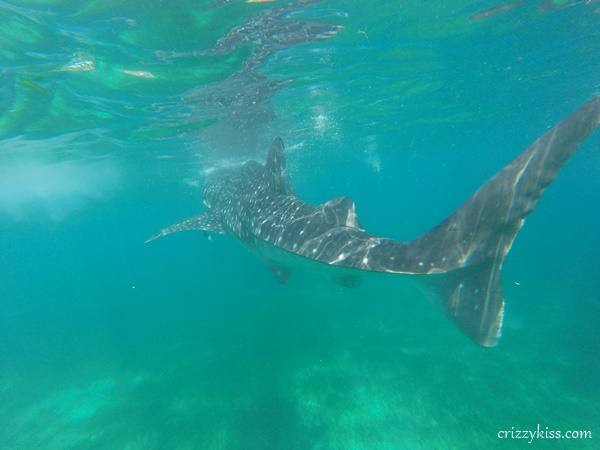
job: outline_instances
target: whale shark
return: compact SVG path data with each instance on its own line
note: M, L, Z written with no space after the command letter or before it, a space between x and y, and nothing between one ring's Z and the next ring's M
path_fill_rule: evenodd
M264 164L253 160L236 167L219 170L207 176L203 189L204 212L163 229L149 238L146 242L180 231L197 230L205 232L231 235L263 254L269 249L316 263L320 267L330 266L347 274L336 277L344 284L353 286L355 277L364 272L378 272L412 277L432 285L446 313L462 332L484 347L495 346L501 336L505 302L502 290L501 268L516 236L546 188L555 178L559 170L600 123L600 96L596 96L542 135L485 183L459 207L437 226L411 241L405 242L368 233L361 225L354 202L349 197L339 197L319 205L308 204L294 194L285 173L286 164L283 141L279 138L274 140ZM290 268L275 257L267 262L280 281L285 281L291 274Z

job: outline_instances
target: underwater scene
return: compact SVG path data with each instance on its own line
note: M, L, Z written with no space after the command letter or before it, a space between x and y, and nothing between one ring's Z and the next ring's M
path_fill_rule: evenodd
M322 450L600 448L600 114L600 0L447 0L413 1L305 0L0 0L0 449L51 449L199 449Z

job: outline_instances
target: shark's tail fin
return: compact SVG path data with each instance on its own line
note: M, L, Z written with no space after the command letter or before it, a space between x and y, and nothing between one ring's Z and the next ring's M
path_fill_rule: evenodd
M464 332L483 346L494 346L500 336L504 306L500 275L503 261L524 221L525 216L534 209L545 188L553 181L561 167L578 148L582 142L600 123L600 97L595 97L538 139L484 185L458 209L434 229L410 243L408 247L409 252L416 252L431 261L442 261L445 274L440 285L447 312Z

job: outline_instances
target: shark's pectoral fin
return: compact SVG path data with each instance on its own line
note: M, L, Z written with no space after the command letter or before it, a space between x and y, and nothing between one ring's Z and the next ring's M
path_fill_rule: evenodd
M270 270L278 281L283 284L287 283L292 274L291 269L283 265L270 260L266 262Z
M209 211L200 215L192 217L165 228L161 230L146 240L145 243L149 242L172 233L183 231L193 231L193 230L223 234L225 231L221 223L215 215Z
M353 228L362 229L356 213L356 207L354 201L348 197L339 197L320 205L325 214L332 216L332 220L340 226L344 226Z

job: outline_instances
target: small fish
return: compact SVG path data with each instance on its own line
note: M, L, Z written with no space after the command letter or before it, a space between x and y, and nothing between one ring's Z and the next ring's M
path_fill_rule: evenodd
M549 11L558 9L563 8L569 6L573 6L573 3L568 0L544 0L542 4L540 5L540 9L544 11Z
M156 78L154 74L150 72L146 71L136 70L123 69L122 72L127 75L140 78L152 79Z
M43 93L47 93L48 89L30 79L20 79L19 81L21 85L22 85L38 92Z
M516 8L522 5L525 1L519 1L511 3L505 4L482 11L471 16L470 19L472 21L478 21L490 18L490 17L498 15L507 12Z
M88 72L93 71L97 68L94 60L88 59L84 60L76 59L71 62L60 69L61 71L74 72Z

